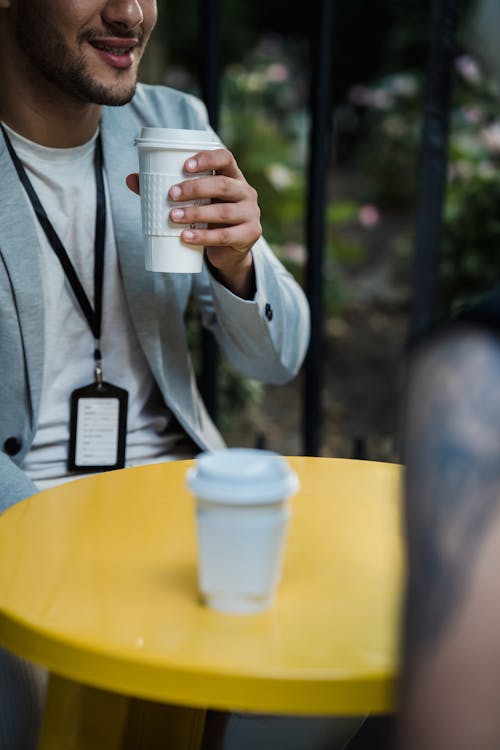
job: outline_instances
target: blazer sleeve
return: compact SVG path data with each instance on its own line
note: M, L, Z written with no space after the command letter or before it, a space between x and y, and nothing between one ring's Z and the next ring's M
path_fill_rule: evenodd
M305 357L310 335L310 313L308 303L302 288L276 257L264 239L260 238L255 244L252 251L256 275L257 289L255 298L250 301L239 298L212 277L206 266L202 273L192 275L193 293L199 304L203 325L213 332L224 354L234 367L247 377L269 383L280 384L287 382L296 375ZM157 97L158 121L164 121L167 102L170 115L174 109L182 115L182 127L201 128L212 130L205 105L199 98L162 87L148 87L150 97Z
M256 293L253 300L245 300L238 297L221 284L206 270L194 279L194 292L200 306L203 325L212 331L223 352L231 364L246 377L272 384L283 384L292 379L298 372L304 360L310 338L310 310L304 291L292 275L276 257L262 237L252 249L256 278Z
M36 494L38 490L36 486L18 466L4 453L0 452L0 513L19 501Z

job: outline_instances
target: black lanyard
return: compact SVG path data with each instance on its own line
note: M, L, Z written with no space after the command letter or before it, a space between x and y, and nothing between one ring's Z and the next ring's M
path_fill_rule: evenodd
M30 200L39 222L44 231L51 246L58 258L95 339L96 345L94 352L96 367L95 373L97 382L101 382L102 378L100 343L101 333L104 262L106 218L105 195L103 177L103 165L102 146L100 133L97 139L94 160L94 164L96 187L96 207L94 253L94 310L91 304L72 263L49 219L31 182L2 124L0 123L3 135L13 163L19 178Z

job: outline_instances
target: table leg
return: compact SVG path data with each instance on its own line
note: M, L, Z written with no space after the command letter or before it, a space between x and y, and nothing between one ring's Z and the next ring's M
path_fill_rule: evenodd
M154 702L137 699L131 699L127 724L123 743L120 750L200 750L203 738L206 710L198 709Z
M38 750L167 750L171 748L178 750L200 750L204 731L205 710L158 703L134 698L77 683L62 677L51 674L49 682L45 711Z

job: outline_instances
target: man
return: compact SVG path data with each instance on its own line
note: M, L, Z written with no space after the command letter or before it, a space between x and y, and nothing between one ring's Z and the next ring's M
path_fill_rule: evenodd
M79 476L90 469L75 453L76 434L82 427L69 410L97 389L103 378L119 404L119 418L114 426L113 441L125 440L125 465L191 456L199 450L220 448L224 443L198 395L187 347L183 316L191 296L199 303L204 324L213 331L225 355L245 376L279 384L293 378L303 361L309 337L309 313L304 293L262 240L256 192L245 180L230 152L224 149L199 152L187 168L188 173L215 171L215 176L180 183L170 191L169 200L210 199L211 203L170 211L171 220L181 224L208 223L207 229L184 230L183 241L205 247L204 270L199 274L157 274L145 272L134 141L143 125L200 129L208 127L204 106L192 97L167 88L136 85L138 64L156 22L156 0L0 0L0 53L2 80L0 95L0 213L0 511L41 489ZM26 693L30 667L0 651L0 747L22 750L34 744L42 690L33 682ZM105 450L95 449L91 469L113 468Z
M142 125L208 128L203 106L191 97L163 87L136 86L137 66L157 17L154 0L73 0L0 0L0 33L3 86L0 95L0 117L4 127L1 158L2 182L1 272L0 365L3 387L0 393L0 509L47 486L68 478L69 405L72 392L92 381L95 348L102 354L103 377L114 386L128 391L127 463L138 463L223 446L222 439L207 414L197 392L187 351L183 317L190 295L200 303L205 324L213 331L227 357L246 376L277 384L293 377L302 363L308 341L309 313L303 291L270 251L261 234L256 193L245 180L231 154L223 149L198 153L191 173L215 170L216 176L183 182L170 190L169 200L212 199L209 205L170 210L171 220L185 225L207 221L208 229L186 229L181 236L186 243L206 245L205 271L194 276L145 273L139 200L132 190L137 191L137 154L133 143ZM93 312L96 224L94 158L97 134L102 142L106 216L101 327L99 341L39 220L13 162L17 156L72 264Z

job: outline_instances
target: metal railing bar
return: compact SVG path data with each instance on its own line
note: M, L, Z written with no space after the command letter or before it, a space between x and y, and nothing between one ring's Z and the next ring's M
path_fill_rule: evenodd
M430 29L420 161L416 227L416 237L412 284L413 296L410 318L410 344L430 327L436 315L437 304L444 203L446 190L448 158L448 141L455 41L460 0L434 0L431 11Z
M310 109L311 121L309 145L308 186L306 229L308 251L306 269L305 288L311 311L311 338L304 366L304 385L302 413L303 454L308 455L320 455L322 439L323 341L324 332L323 317L323 279L326 187L331 148L332 126L332 62L334 7L334 0L319 0L317 13L313 14L316 20L311 39L312 63L310 94Z

